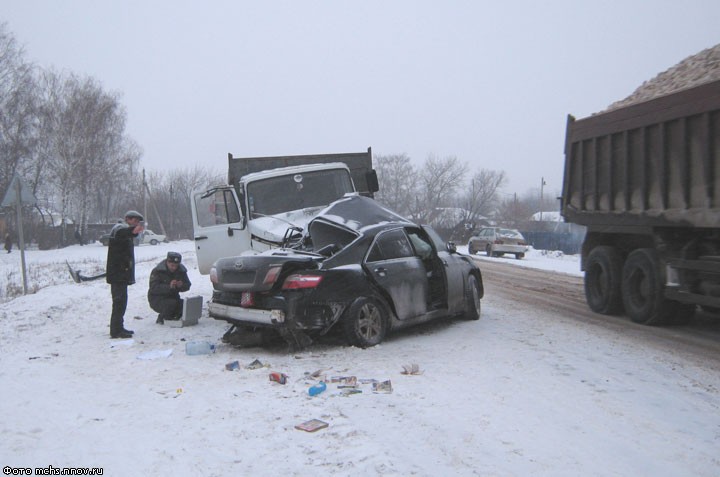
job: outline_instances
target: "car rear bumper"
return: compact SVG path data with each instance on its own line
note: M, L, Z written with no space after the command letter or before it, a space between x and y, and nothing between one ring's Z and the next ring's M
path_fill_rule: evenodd
M226 320L235 322L250 323L272 326L282 325L285 321L285 313L281 310L267 310L253 309L226 305L213 302L210 302L208 306L209 314L213 318Z
M516 245L509 245L501 244L503 245L497 244L493 245L493 252L512 253L510 254L518 253L526 253L528 249L528 246Z

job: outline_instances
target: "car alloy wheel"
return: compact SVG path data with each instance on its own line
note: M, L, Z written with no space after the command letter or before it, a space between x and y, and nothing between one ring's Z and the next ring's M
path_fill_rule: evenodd
M377 299L369 297L359 297L347 310L343 325L346 338L350 344L363 348L371 347L381 343L387 332L388 322L386 309Z

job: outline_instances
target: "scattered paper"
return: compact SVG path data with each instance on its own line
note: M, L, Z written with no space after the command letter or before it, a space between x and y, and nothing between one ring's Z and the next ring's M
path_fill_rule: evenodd
M244 367L247 369L253 370L254 369L258 369L263 367L267 367L262 362L257 359L255 359L255 360L246 366Z
M372 388L373 386L373 392L378 393L392 393L392 387L391 382L392 381L388 380L386 381L373 383Z
M314 432L321 429L326 428L330 425L326 422L322 421L318 419L312 419L302 423L295 426L295 428L299 430L303 430L309 432Z
M109 347L112 349L131 346L135 343L133 339L128 339L124 340L114 340L110 343Z
M404 365L402 366L403 370L401 373L407 375L418 375L423 373L420 369L419 365L415 363L410 363L412 364Z
M173 350L171 349L164 350L153 350L142 353L136 357L137 359L144 360L151 360L163 358L168 358L172 354Z

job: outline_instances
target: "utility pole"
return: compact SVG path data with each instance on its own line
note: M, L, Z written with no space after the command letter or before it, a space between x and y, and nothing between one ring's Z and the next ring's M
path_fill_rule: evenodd
M143 218L144 216L146 227L148 224L147 206L145 193L147 186L146 182L145 169L143 169L142 174L142 194L143 214Z
M546 184L544 177L541 177L540 199L540 222L544 221L543 220L543 189Z

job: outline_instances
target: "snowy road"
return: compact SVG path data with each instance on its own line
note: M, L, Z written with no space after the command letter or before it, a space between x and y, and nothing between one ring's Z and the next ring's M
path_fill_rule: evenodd
M675 353L683 352L688 359L700 360L720 371L720 316L698 310L694 318L686 325L680 326L652 327L635 324L628 317L599 315L590 311L585 300L582 277L518 267L514 260L492 259L477 258L483 273L484 282L489 296L502 296L512 303L517 302L555 313L558 320L569 319L625 335L629 339L638 340L638 346L649 346L661 349L672 349Z
M503 271L484 265L487 289L480 321L442 321L398 332L381 345L364 351L329 342L292 355L283 348L236 349L219 343L216 353L205 356L186 356L183 345L190 340L218 341L227 325L204 317L195 328L171 328L157 325L144 297L151 267L171 247L184 253L196 294L210 295L208 277L197 275L191 243L138 248L138 284L130 288L129 323L138 337L130 343L108 339L109 289L102 281L56 284L3 304L0 313L0 465L15 467L103 467L105 475L345 475L616 476L638 475L715 477L720 474L720 375L717 366L671 346L645 345L638 338L648 333L618 318L615 326L602 326L584 316L575 294L565 304L525 299L504 285ZM318 370L327 375L392 381L392 394L375 394L369 384L360 384L360 394L345 396L335 382L321 395L311 398L306 391L314 381L303 376ZM51 252L49 262L61 262L79 252L91 270L93 252L102 260L103 247ZM293 426L313 417L328 422L329 427L312 434L297 430ZM525 270L521 276L555 286L566 279ZM269 370L289 375L287 385L270 382ZM417 362L423 374L402 375L402 366ZM168 358L140 359L149 353L171 350ZM253 370L244 367L257 358L270 367ZM546 299L547 291L538 282L530 287ZM225 364L238 360L241 370L225 371ZM29 262L44 263L40 253Z

